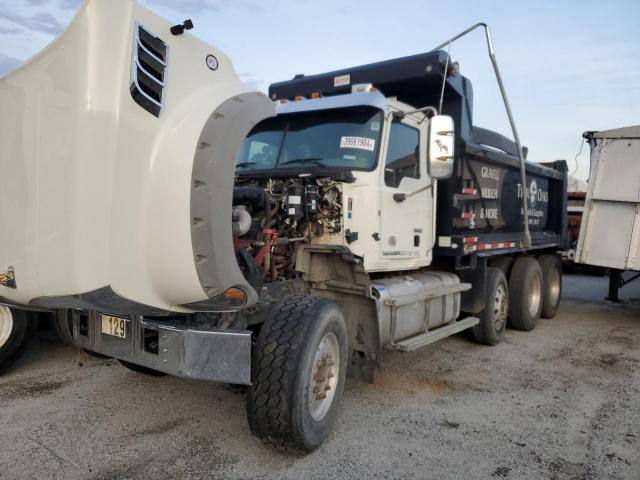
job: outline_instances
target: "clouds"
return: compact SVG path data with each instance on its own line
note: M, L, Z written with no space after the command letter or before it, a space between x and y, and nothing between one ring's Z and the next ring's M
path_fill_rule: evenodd
M16 34L21 32L21 29L16 27L8 27L0 26L0 36L5 35L9 35Z
M184 0L177 2L174 0L147 0L142 2L148 6L157 6L169 8L177 12L186 13L195 12L218 11L220 2L215 0Z
M2 75L16 66L21 63L21 60L17 58L2 54L0 54L0 75Z
M267 12L259 0L177 0L140 0L144 5L153 9L157 9L157 7L165 8L186 15L190 15L200 13L217 12L233 10L260 12Z
M84 0L0 0L0 52L2 52L2 43L4 35L22 35L22 44L26 44L24 51L28 51L33 42L24 40L44 37L50 40L61 32L81 5ZM259 1L255 0L138 0L145 6L169 17L180 18L190 16L201 18L209 14L224 12L239 12L243 15L261 13L266 11ZM36 52L30 51L23 57L27 57ZM44 46L43 42L38 42L38 49Z
M321 4L308 0L138 0L146 7L176 23L191 17L196 27L190 32L219 48L231 58L241 78L251 87L266 91L270 83L290 78L297 73L312 74L422 52L480 20L486 20L491 25L501 70L523 142L530 147L530 159L574 158L582 131L636 123L640 104L640 6L637 0L618 0L615 7L603 15L596 0L540 0L536 2L514 2L510 0L494 0L490 2L464 2L464 9L454 3L444 5L433 0L406 0L400 3L383 0L354 1L327 0ZM82 0L0 0L0 66L7 68L41 50L67 25L81 4ZM462 73L470 78L474 86L474 112L476 124L510 135L510 129L487 56L482 33L477 32L452 46L452 56L461 63ZM584 178L588 170L588 157L586 150L581 157L580 176Z
M23 15L9 11L0 11L0 20L2 20L6 23L12 24L25 30L30 30L40 32L44 32L54 36L60 33L64 27L60 21L55 16L48 12L43 11L34 13L29 15ZM14 30L20 31L20 28L14 28Z
M82 3L82 0L59 0L58 4L62 9L75 11L79 8ZM36 0L36 1L45 3L51 3L51 0Z
M80 0L0 0L0 54L8 55L23 60L31 56L41 49L63 30L70 20L80 4Z

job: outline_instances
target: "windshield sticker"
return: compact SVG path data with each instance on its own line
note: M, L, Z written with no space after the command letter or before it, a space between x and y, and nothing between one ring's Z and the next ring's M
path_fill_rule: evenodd
M357 157L355 155L351 155L345 154L344 156L343 154L343 159L348 160L356 160Z
M379 131L380 127L380 122L375 121L371 123L371 127L370 127L372 131Z
M366 150L370 151L374 151L375 147L375 140L364 137L342 136L340 143L340 148L346 148Z

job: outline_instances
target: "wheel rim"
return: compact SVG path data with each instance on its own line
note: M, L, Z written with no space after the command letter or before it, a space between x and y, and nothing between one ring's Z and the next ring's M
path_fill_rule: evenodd
M309 384L309 407L312 418L316 421L320 421L325 417L331 406L336 392L340 369L340 349L337 336L332 332L327 332L318 345L314 358L312 373Z
M534 276L529 289L528 294L529 315L533 318L538 316L541 303L541 282L539 277Z
M4 346L8 340L10 336L13 329L13 317L11 311L8 307L0 305L0 347Z
M560 297L561 283L560 274L558 270L554 269L551 274L549 280L549 298L551 305L555 306L558 302Z
M508 313L508 297L507 290L504 285L505 284L500 283L496 289L493 308L495 329L499 332L505 327L507 321Z

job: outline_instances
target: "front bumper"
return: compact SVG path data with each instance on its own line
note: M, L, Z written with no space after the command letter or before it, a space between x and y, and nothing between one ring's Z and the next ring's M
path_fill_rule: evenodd
M126 324L126 338L120 338L102 333L102 317L99 313L75 311L73 315L73 329L75 341L79 347L98 353L180 377L219 382L250 385L251 379L251 332L243 330L208 330L189 327L179 319L151 320L139 315L133 315L128 318Z

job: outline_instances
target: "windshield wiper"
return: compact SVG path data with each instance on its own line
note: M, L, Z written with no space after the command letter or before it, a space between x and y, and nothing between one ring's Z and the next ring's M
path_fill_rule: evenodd
M315 165L322 166L327 166L321 161L324 159L320 158L296 158L298 159L287 160L289 161L282 162L278 165L282 165L298 163L311 163Z
M238 168L242 168L251 166L256 165L256 162L246 161L248 162L243 162L237 163L235 167Z

